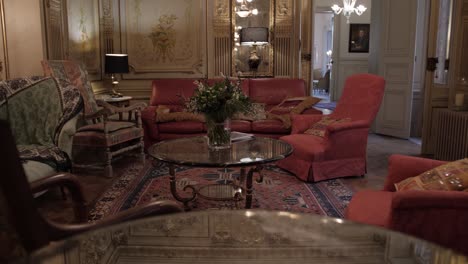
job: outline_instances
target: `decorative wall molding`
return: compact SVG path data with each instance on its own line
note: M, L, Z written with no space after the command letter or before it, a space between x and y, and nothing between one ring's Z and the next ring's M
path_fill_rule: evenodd
M173 0L169 2L162 0L149 1L133 0L121 0L120 5L121 15L120 23L122 42L122 50L129 55L129 62L132 68L132 74L125 75L126 79L156 78L158 73L179 73L202 77L206 75L206 24L205 13L206 0Z
M294 18L294 5L293 0L277 0L276 3L274 41L274 77L292 77L293 72L294 37L295 35Z
M4 80L9 78L9 63L8 56L7 39L6 32L5 17L4 0L0 0L0 31L2 39L1 38L0 47L0 80Z

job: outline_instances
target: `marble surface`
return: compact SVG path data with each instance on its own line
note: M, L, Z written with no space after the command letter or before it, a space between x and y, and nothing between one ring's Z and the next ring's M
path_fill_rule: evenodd
M72 264L131 263L262 263L399 263L403 264L418 263L466 263L467 259L450 251L411 237L370 226L361 225L343 220L320 216L274 211L227 211L207 211L177 214L148 218L86 233L61 242L56 243L35 253L30 259L33 263L68 263Z

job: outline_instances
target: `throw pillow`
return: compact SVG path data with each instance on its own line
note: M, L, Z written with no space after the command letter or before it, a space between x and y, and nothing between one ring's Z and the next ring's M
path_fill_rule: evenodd
M237 113L233 116L232 120L241 120L254 121L267 119L265 108L265 104L261 103L253 103L252 106L252 112L247 114L243 113Z
M440 190L459 191L463 191L468 188L468 158L455 161L439 166L414 177L408 178L394 185L397 191L411 190Z
M309 129L304 132L304 134L307 134L321 137L325 137L326 130L327 126L328 126L332 124L347 122L351 121L351 118L334 119L329 117L324 117L318 122L313 124Z
M301 114L305 109L309 108L319 102L322 99L310 96L307 96L303 97L292 97L284 99L281 103L276 106L275 106L268 112L275 114Z

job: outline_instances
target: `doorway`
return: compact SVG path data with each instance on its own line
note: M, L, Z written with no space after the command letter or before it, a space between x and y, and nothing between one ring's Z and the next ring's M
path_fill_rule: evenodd
M313 71L312 76L312 93L314 97L322 98L322 102L328 102L330 101L332 70L333 62L332 58L333 54L334 18L334 13L317 7L314 16L314 35L312 67Z

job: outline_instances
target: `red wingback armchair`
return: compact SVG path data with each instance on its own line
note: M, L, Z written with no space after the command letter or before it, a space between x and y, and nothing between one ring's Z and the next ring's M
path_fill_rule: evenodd
M447 247L468 255L468 193L452 191L404 191L396 192L394 184L407 178L415 176L445 163L445 162L428 159L398 155L392 155L389 159L388 175L385 182L383 190L366 190L357 192L353 197L347 209L346 214L347 219L367 224L376 225L409 234Z
M324 138L302 133L313 124L321 120L322 116L318 115L298 116L293 116L291 134L280 138L295 147L293 154L277 163L278 166L293 173L301 180L312 182L340 177L365 175L366 169L366 155L368 130L378 111L383 97L385 83L384 79L378 76L369 74L359 74L349 77L346 81L344 90L335 111L328 117L338 119L351 118L351 121L333 124L328 127Z

